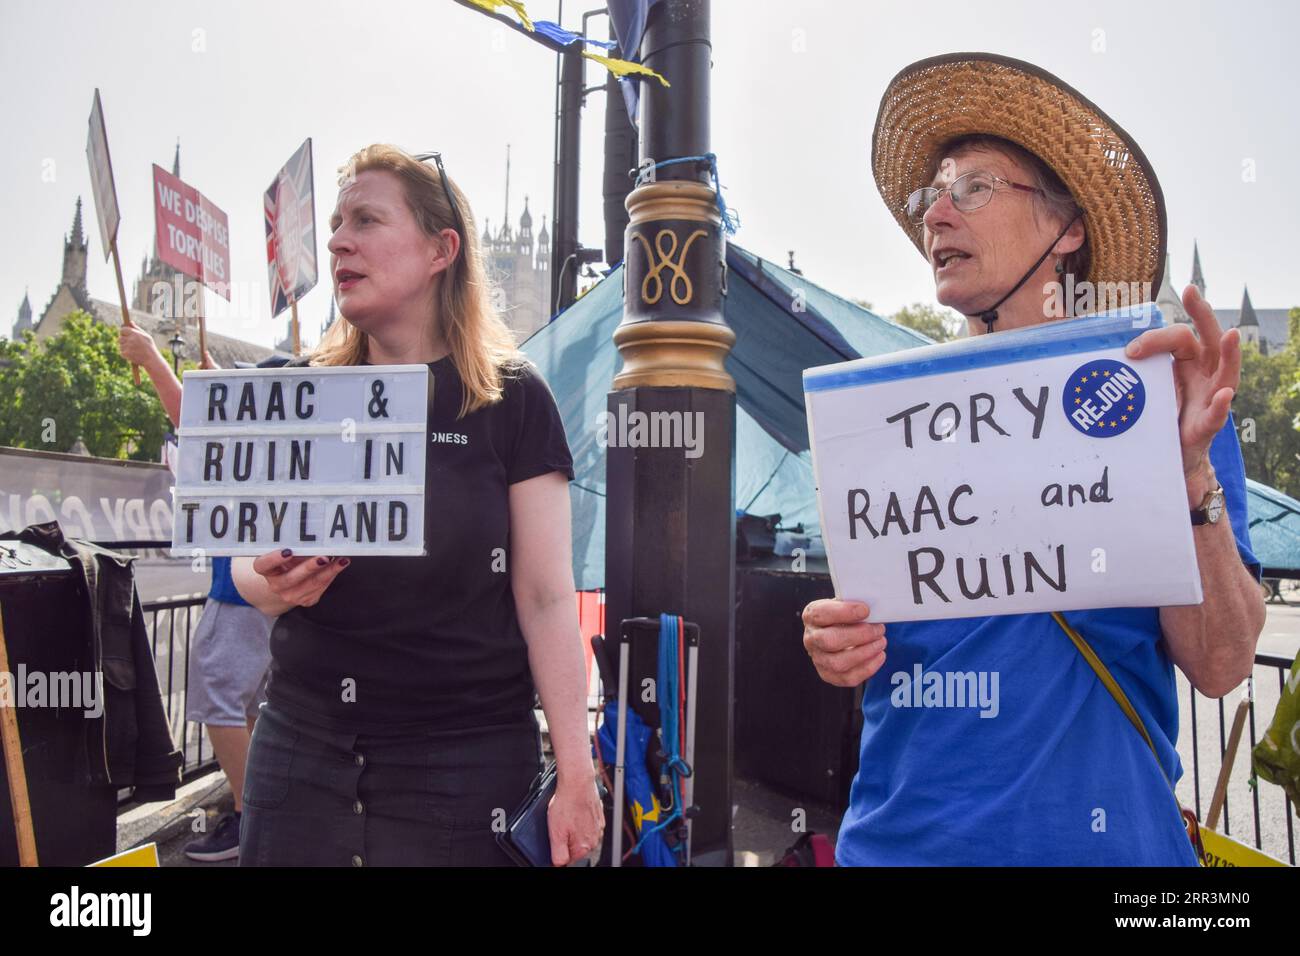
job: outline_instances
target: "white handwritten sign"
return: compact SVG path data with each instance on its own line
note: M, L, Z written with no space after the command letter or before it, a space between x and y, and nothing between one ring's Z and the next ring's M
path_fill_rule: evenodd
M424 493L428 411L434 381L426 365L190 371L184 376L172 546L175 554L187 555L200 548L209 556L254 555L288 547L298 554L424 555Z
M804 385L823 530L837 596L867 602L873 620L886 622L1107 607L1197 604L1202 597L1181 463L1171 359L1166 353L1131 363L1122 352L1128 341L1163 320L1153 305L1133 311L1066 321L807 370Z

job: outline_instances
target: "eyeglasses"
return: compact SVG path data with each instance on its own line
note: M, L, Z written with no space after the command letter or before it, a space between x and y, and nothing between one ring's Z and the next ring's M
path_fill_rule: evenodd
M965 213L986 206L991 200L996 185L1002 185L1030 193L1042 193L1041 189L1008 181L985 171L973 171L956 178L949 186L943 188L923 187L914 191L908 196L906 209L910 220L915 224L922 224L925 214L945 192L949 193L955 207Z
M451 191L440 152L429 152L413 156L417 161L424 162L432 159L435 163L455 221L458 232L463 236L464 232L463 223L455 198Z

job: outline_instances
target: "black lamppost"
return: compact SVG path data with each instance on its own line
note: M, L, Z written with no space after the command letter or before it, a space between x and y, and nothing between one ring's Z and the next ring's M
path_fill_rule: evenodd
M174 372L179 378L179 367L180 361L185 351L185 340L181 335L178 327L169 341L172 354Z
M670 79L672 86L643 82L640 105L640 166L656 166L655 175L642 178L626 199L624 317L613 337L623 361L606 406L614 421L642 419L698 423L698 447L688 455L682 447L629 447L611 440L607 453L606 551L607 633L617 637L623 619L676 614L699 626L698 696L694 772L692 855L696 865L730 865L733 750L735 551L734 483L735 383L724 365L736 336L723 318L725 235L708 162L698 159L709 154L710 0L660 0L649 12L640 49L642 63ZM655 648L648 642L632 656L633 688L657 672ZM631 702L652 727L658 724L657 709L634 697Z

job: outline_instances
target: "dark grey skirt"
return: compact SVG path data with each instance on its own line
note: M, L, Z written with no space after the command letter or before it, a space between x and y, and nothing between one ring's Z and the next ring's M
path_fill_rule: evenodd
M540 733L531 711L526 722L460 731L397 736L346 734L323 729L268 706L262 708L249 749L240 833L240 866L506 866L512 863L496 844L495 834L525 797L541 766Z

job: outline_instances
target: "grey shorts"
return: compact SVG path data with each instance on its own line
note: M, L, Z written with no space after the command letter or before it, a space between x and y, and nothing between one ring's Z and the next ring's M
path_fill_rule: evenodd
M270 663L269 639L274 620L251 606L233 604L208 598L191 640L189 654L186 716L188 720L215 726L246 726L247 719L256 717L260 704L266 700L266 684Z

